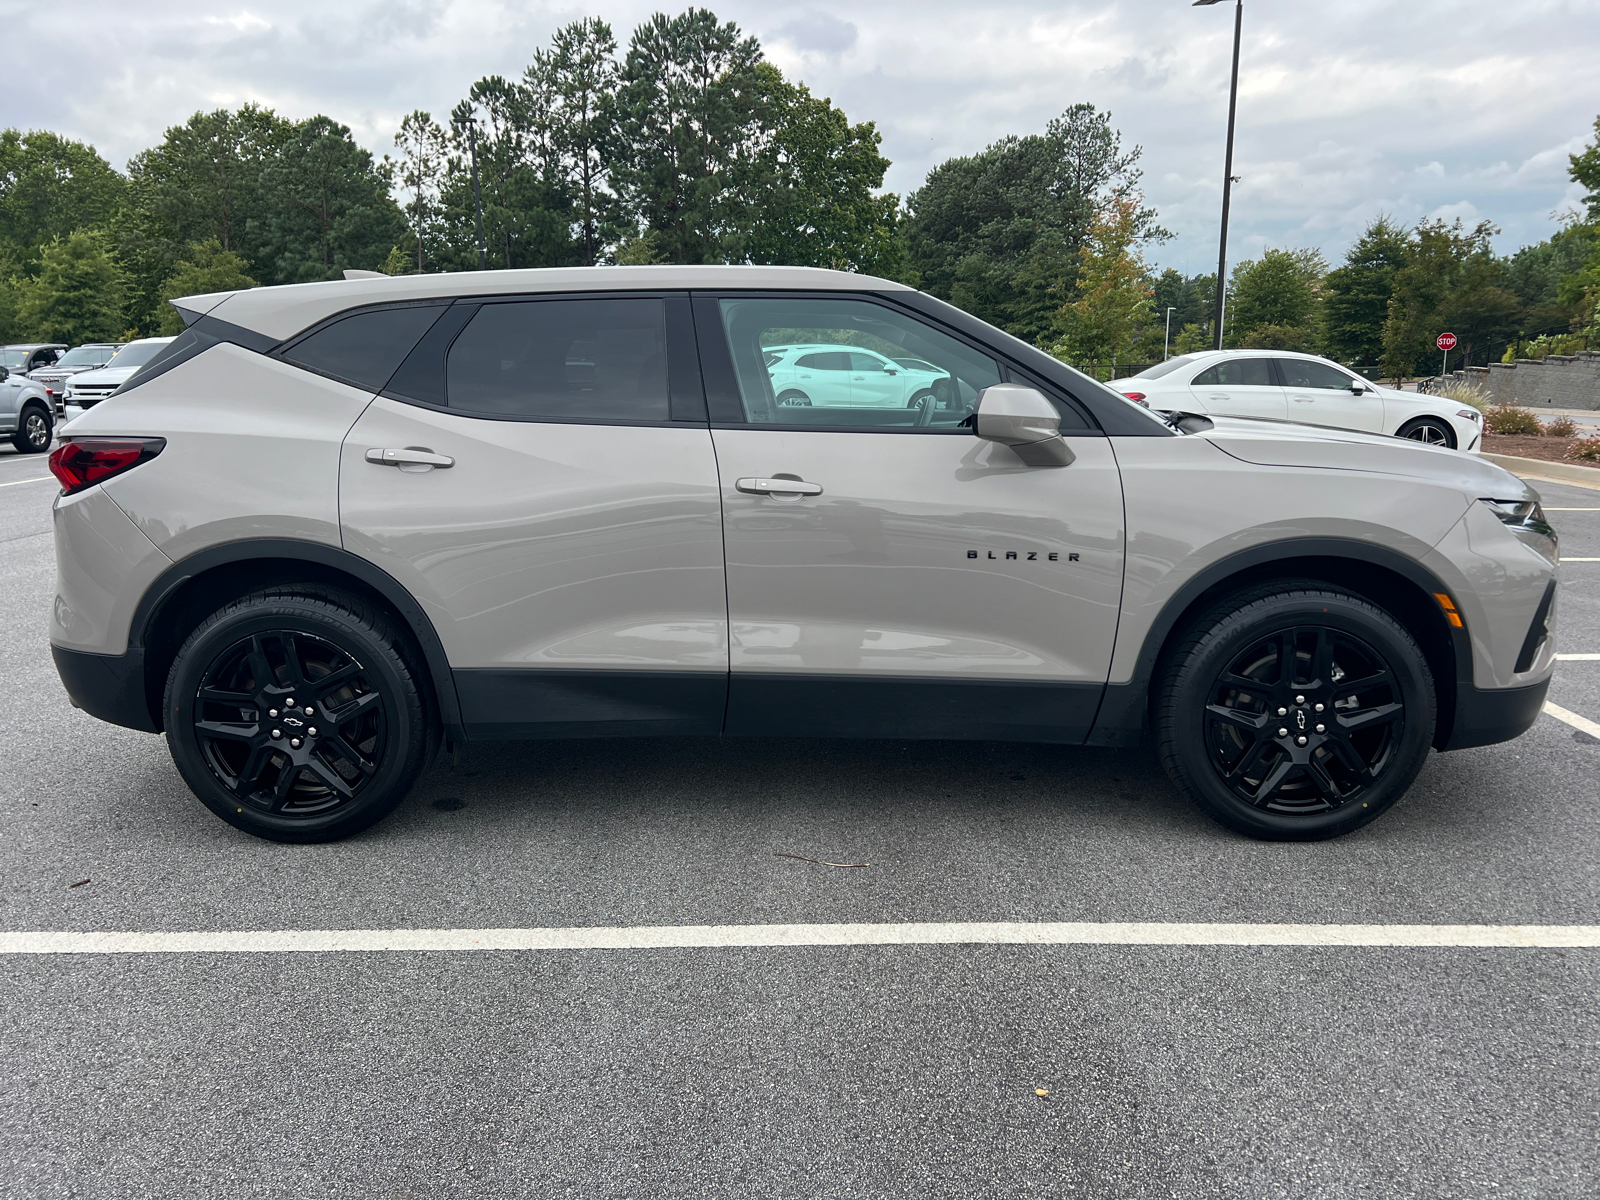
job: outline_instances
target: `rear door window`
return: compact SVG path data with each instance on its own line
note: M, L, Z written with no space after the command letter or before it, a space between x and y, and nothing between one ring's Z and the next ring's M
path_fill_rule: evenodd
M1199 387L1256 386L1269 387L1277 385L1271 373L1270 359L1253 357L1224 360L1202 372L1193 380L1191 386Z
M669 419L665 303L661 298L594 298L484 303L450 347L446 362L446 405L463 413L533 421L665 422Z

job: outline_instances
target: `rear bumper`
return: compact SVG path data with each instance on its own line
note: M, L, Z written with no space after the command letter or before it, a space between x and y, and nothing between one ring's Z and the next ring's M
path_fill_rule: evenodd
M1449 740L1440 748L1447 751L1496 744L1517 738L1533 725L1542 710L1550 679L1528 687L1501 689L1481 689L1470 686L1460 687L1457 694L1455 717Z
M143 647L135 647L120 655L103 655L73 650L53 645L51 650L59 675L74 706L104 721L145 732L158 732L146 697Z

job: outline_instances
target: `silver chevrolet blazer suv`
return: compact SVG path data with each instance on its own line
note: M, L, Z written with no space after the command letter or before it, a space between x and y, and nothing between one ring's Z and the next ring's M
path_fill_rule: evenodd
M1408 790L1427 755L1517 738L1539 715L1553 667L1557 540L1531 487L1481 458L1408 440L1275 422L1149 412L1059 361L930 296L886 280L807 268L655 266L370 277L188 297L174 302L188 328L118 392L66 426L50 466L63 485L53 516L59 578L49 624L53 656L74 705L103 720L166 737L178 770L202 803L223 820L263 838L310 843L351 835L393 811L438 751L481 740L684 735L1008 740L1102 747L1152 746L1172 780L1211 816L1243 834L1286 841L1331 838L1373 821Z

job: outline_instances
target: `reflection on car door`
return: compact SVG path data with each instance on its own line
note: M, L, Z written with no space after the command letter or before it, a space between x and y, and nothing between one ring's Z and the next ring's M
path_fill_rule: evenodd
M1268 359L1256 357L1224 359L1198 374L1190 383L1191 393L1199 403L1200 411L1220 415L1281 420L1286 418L1285 394L1274 376Z
M1355 378L1329 364L1308 359L1283 358L1275 360L1286 386L1290 419L1310 424L1377 433L1383 431L1383 401L1373 392L1353 393L1351 387Z
M978 440L962 424L982 387L1002 381L995 359L889 306L852 298L696 298L696 316L722 484L731 646L728 733L963 738L1023 737L1075 743L1086 736L1107 679L1122 582L1123 534L1119 476L1109 442L1071 410L1064 429L1077 460L1064 469L1030 468L1008 448ZM953 378L950 404L829 411L775 407L759 347L768 330L814 329L818 338L845 327L935 364Z
M853 403L874 406L903 406L902 387L898 367L872 355L853 350L850 354L852 398Z
M456 304L430 329L348 434L341 459L341 520L345 546L394 576L425 607L450 659L469 736L512 737L631 733L717 733L727 692L726 608L716 467L705 416L687 297L589 297ZM384 450L441 457L396 466L381 463Z

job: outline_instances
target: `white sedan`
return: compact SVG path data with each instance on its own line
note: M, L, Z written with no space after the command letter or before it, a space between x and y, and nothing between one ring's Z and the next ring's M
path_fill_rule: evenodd
M1474 408L1445 398L1383 388L1326 359L1294 352L1259 350L1226 350L1194 353L1172 358L1138 375L1116 381L1117 391L1153 409L1282 421L1397 436L1470 452L1481 450L1482 417Z
M941 389L949 389L949 373L913 356L894 358L857 346L820 344L766 346L764 355L776 402L783 406L873 408L905 408L942 400Z

